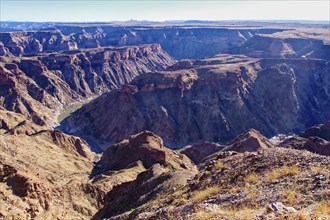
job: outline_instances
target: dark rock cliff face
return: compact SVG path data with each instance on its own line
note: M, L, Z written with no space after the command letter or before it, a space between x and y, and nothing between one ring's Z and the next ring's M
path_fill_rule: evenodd
M170 68L171 72L144 74L134 80L130 85L102 96L84 107L67 119L64 125L68 131L74 131L78 134L90 135L101 145L105 147L142 130L148 129L160 135L169 146L178 147L204 140L219 142L229 141L237 135L251 128L255 128L268 137L280 133L295 132L300 131L311 125L325 121L330 119L329 109L330 105L329 91L330 87L329 68L329 62L324 60L270 59L253 59L242 56L222 56L191 62L183 61Z
M227 50L227 52L237 54L244 54L251 57L256 57L263 58L267 57L278 58L296 58L300 57L307 58L311 58L330 59L329 49L330 45L324 44L321 40L306 38L288 38L278 37L270 35L256 35L247 40L243 44L238 47Z
M110 46L117 46L149 44L159 44L172 56L178 59L185 58L200 58L217 54L226 49L238 46L257 34L270 34L283 31L285 29L267 28L255 28L251 29L237 28L207 27L193 27L189 26L181 27L119 27L103 26L97 27L61 26L57 26L57 31L22 32L0 33L1 40L10 54L17 55L56 51L103 47Z
M146 72L163 70L168 66L174 64L175 60L162 50L159 45L144 45L144 46L113 48L104 48L84 50L66 51L61 53L41 54L37 56L25 57L4 57L0 63L0 95L1 93L0 105L9 110L20 113L31 119L36 123L42 125L47 124L52 117L53 111L58 110L64 106L78 100L82 100L89 97L117 88L129 82L138 75Z

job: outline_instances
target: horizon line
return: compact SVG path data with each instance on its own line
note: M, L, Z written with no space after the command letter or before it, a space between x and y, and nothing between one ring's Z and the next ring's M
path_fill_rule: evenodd
M217 20L197 19L183 19L163 20L160 21L156 20L146 20L130 19L128 20L116 20L102 21L98 20L92 21L43 21L23 20L7 20L1 21L0 19L0 23L5 22L20 22L41 23L88 23L115 22L153 22L157 23L174 22L185 22L189 21L202 22L218 22L241 21L262 22L267 22L276 21L281 22L279 21L306 22L329 22L329 26L330 24L330 19L326 20L322 20L316 19L318 20L306 19L229 19Z

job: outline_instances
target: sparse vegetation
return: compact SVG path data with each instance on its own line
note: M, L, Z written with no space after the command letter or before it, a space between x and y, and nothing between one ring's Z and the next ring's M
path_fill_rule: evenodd
M298 195L296 191L292 190L288 190L283 193L284 201L285 202L290 205L294 205L296 203Z
M255 219L256 213L256 209L244 206L245 207L212 207L212 210L206 210L202 208L195 208L194 213L189 219L195 220L199 220L220 219L241 220L246 220Z
M249 184L257 182L258 178L258 175L255 173L251 173L247 175L244 179L244 181L247 183L251 183Z
M245 189L246 189L246 194L248 198L252 199L256 199L258 196L258 192L256 188L251 186L252 185L248 184Z
M172 204L177 206L187 204L187 202L188 202L186 198L182 197L176 199L174 199L172 203Z
M229 192L231 194L235 194L240 192L241 190L241 188L239 187L234 187L230 189Z
M217 162L214 166L215 169L218 170L224 169L226 167L224 162L221 160L217 161Z
M309 215L304 211L302 211L298 213L294 213L294 214L292 213L288 214L287 219L288 220L308 220L310 219Z
M328 201L322 201L316 204L315 203L314 210L315 216L318 218L329 218L330 216L330 200L326 200Z
M247 220L254 219L256 210L253 208L248 207L244 206L245 207L231 207L223 208L222 211L222 216L227 219L243 220Z
M62 112L58 115L57 120L59 123L63 121L66 118L72 113L76 111L86 104L90 102L93 99L88 99L83 102L81 102L71 106Z
M300 168L296 165L289 166L285 165L281 167L273 170L265 174L265 177L268 182L271 182L278 179L286 176L293 175L293 176L299 174L300 170Z
M323 167L316 166L312 166L311 168L312 172L313 172L318 175L325 175L329 173L329 171L322 168Z
M201 202L219 193L220 190L218 186L211 186L199 191L194 192L191 198L195 202Z

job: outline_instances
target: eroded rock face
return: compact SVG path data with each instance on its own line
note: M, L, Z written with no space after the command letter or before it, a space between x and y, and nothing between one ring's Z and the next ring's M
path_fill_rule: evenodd
M327 52L329 49L329 45L323 44L322 40L306 38L296 37L292 36L282 37L276 36L276 34L271 35L256 35L250 38L237 48L233 48L229 51L232 53L244 54L251 57L258 57L262 58L266 57L279 58L296 58L300 57L307 58L313 58L330 59L329 53Z
M241 44L256 34L269 34L283 31L285 29L277 28L238 28L208 27L193 27L189 26L185 27L160 27L156 28L150 27L135 27L103 26L101 25L88 27L57 25L56 31L20 32L0 33L1 40L8 49L8 52L15 55L32 54L43 52L49 52L67 50L72 50L113 46L127 46L158 43L172 56L178 59L186 58L200 58L217 54L224 50Z
M241 134L225 145L221 145L217 143L211 142L205 142L185 147L182 153L188 156L195 164L199 164L211 157L214 154L221 152L229 151L242 152L255 152L275 147L276 145L272 143L265 137L259 132L254 129L250 129L248 132Z
M95 154L93 153L88 145L83 139L76 137L68 135L60 131L54 130L43 130L30 135L33 137L43 139L50 142L59 147L64 151L68 153L71 153L75 155L79 155L83 157L87 158L92 161L94 160Z
M327 170L330 164L329 158L308 152L278 147L262 149L257 152L246 152L242 153L230 151L216 153L198 166L199 171L193 178L187 181L182 173L169 173L157 164L147 171L140 174L136 180L118 186L106 195L104 207L92 219L100 219L106 218L115 219L137 219L141 218L152 219L164 219L168 218L179 219L183 216L189 219L195 219L207 216L213 218L230 219L241 218L243 214L251 220L259 217L268 218L283 218L289 214L303 214L312 217L318 217L316 211L321 203L327 204L328 194L327 184L329 183ZM258 206L252 206L257 202ZM327 212L322 216L328 216Z
M196 144L189 146L185 147L183 151L180 152L188 157L196 164L198 164L202 162L206 157L222 150L226 147L224 146L216 143L210 142L201 142L203 143Z
M28 32L20 32L0 33L1 39L3 43L13 55L17 56L25 54L34 54L42 52L52 51L71 50L77 49L77 46L75 42L69 39L65 36L59 31L50 31Z
M330 156L330 141L327 141L321 138L317 137L309 137L303 147L303 149L306 149L312 152L314 152L323 155Z
M0 135L0 200L1 204L0 213L1 218L8 219L19 219L52 218L56 217L67 218L74 216L80 216L80 218L85 218L92 215L100 204L105 193L104 191L92 190L93 186L86 181L93 166L92 161L93 155L88 146L81 143L80 148L77 144L77 140L83 140L62 133L58 131L46 131L44 127L39 126L35 124L22 115L4 110L1 110L2 121L6 121L8 131ZM80 200L79 198L84 198L84 202L76 203L69 202L74 198ZM58 210L58 203L61 203L62 208ZM90 188L91 190L85 192L83 188ZM92 194L96 199L89 198ZM5 129L2 125L1 129ZM36 130L37 134L33 134Z
M64 122L65 128L69 131L75 131L79 134L92 136L100 146L106 147L130 135L147 129L158 134L163 138L166 145L175 148L202 141L227 142L239 134L253 128L259 131L267 137L271 137L279 133L298 132L313 124L329 120L330 114L328 110L330 106L329 97L330 80L329 75L329 62L325 60L275 59L254 59L243 56L231 56L221 55L213 58L195 61L187 68L186 62L180 68L180 63L170 68L172 70L159 73L145 74L136 78L130 85L131 90L113 91L95 100L78 111Z
M128 167L132 164L136 162L141 161L144 167L148 169L155 164L159 164L174 170L186 170L193 169L193 165L189 159L186 156L166 148L163 143L163 140L158 136L149 131L144 131L132 136L127 140L127 139L117 144L111 146L104 152L102 157L99 162L99 166L106 170L119 170L124 169Z
M240 135L233 140L226 146L224 150L228 151L245 152L254 152L260 150L269 148L273 148L274 146L272 143L257 131L253 129L252 129L245 133Z
M83 100L89 97L95 96L110 90L116 89L133 79L140 74L152 71L163 70L168 66L173 64L175 60L162 50L159 45L146 45L142 46L121 48L108 48L91 50L66 52L40 55L27 58L4 58L0 65L0 76L1 94L0 105L11 111L21 113L40 125L51 124L54 117L54 113L60 110L65 106L75 101Z
M27 118L20 114L3 109L0 108L0 134L12 134L10 135L22 134L31 135L44 129L46 129L45 127L36 125L36 124L29 120Z
M297 149L302 150L307 150L311 152L323 155L330 156L330 143L328 138L330 133L329 126L329 122L328 122L324 124L319 124L311 127L307 129L302 133L299 135L293 135L292 137L284 138L278 145L282 147Z
M312 126L312 127L305 130L300 136L307 138L312 137L318 137L328 141L330 141L330 122L326 122L326 123L318 125Z

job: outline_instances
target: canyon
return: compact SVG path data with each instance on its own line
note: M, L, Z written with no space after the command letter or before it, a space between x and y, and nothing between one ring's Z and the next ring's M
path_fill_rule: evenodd
M314 59L266 59L250 58L240 55L220 55L215 57L193 61L182 61L162 72L147 73L137 77L132 82L121 89L110 92L104 95L80 109L65 120L62 125L64 130L77 135L82 134L90 136L104 148L128 136L143 130L149 130L160 135L168 146L176 148L203 141L209 141L225 143L251 128L256 129L269 138L279 133L299 132L312 125L324 122L330 119L330 96L329 61Z
M30 56L15 57L11 56L1 57L0 65L1 87L1 93L2 97L0 105L9 110L23 114L39 125L44 125L54 123L54 115L62 109L75 102L78 102L117 88L129 82L136 76L143 73L164 69L169 65L174 64L175 59L171 57L157 44L131 47L90 49L41 54Z
M330 46L329 25L315 24L256 22L153 22L65 23L1 22L0 39L0 219L226 219L325 219L330 217L330 172Z

